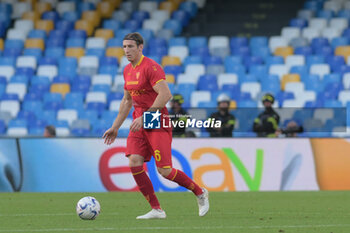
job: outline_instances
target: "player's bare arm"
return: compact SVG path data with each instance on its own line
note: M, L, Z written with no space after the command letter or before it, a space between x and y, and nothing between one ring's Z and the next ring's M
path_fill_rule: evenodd
M153 88L157 93L158 94L155 100L152 105L148 111L154 111L163 109L168 101L172 98L172 96L167 84L166 81L162 80L153 86ZM137 118L132 122L130 129L133 132L135 132L141 129L143 121L142 116Z
M153 88L158 94L150 109L148 110L154 111L163 109L167 103L172 97L172 95L170 91L166 81L164 79L153 86Z
M104 143L108 145L109 145L114 142L114 141L117 136L118 131L120 127L128 115L132 106L132 99L129 92L125 90L124 91L124 95L120 105L118 116L116 118L111 128L109 129L104 133L103 138L105 139Z

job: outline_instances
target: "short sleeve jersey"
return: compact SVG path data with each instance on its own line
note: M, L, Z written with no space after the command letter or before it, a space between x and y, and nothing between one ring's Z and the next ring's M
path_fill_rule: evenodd
M129 92L132 98L134 108L133 117L134 119L141 116L143 112L150 108L155 100L158 94L154 91L153 86L159 82L165 79L165 74L161 66L151 59L147 57L142 56L138 64L134 68L130 62L124 69L124 81L125 79L124 89ZM162 114L168 114L166 107L162 109Z

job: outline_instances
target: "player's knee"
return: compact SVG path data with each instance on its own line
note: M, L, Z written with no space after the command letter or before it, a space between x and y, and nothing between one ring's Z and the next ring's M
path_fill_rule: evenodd
M133 155L131 155L127 158L129 158L129 166L131 167L142 166L144 161L143 160L141 156Z
M161 168L157 167L157 169L159 173L160 174L164 177L167 177L170 173L172 169L170 168Z

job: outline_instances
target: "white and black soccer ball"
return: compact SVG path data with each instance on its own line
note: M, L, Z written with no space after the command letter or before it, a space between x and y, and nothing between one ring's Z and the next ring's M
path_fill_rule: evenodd
M100 211L100 205L96 198L88 196L86 197L84 197L79 200L76 206L76 212L79 217L84 220L93 220L99 215Z

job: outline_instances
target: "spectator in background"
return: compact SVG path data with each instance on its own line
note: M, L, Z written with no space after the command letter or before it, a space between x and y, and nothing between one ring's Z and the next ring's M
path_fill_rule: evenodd
M253 131L257 133L258 137L276 137L278 133L278 127L280 119L279 115L275 112L272 106L275 100L273 95L269 93L268 93L263 96L262 100L263 106L264 104L265 109L262 113L261 112L255 120L254 119Z
M48 137L48 138L52 137L56 137L56 131L54 126L53 125L49 125L45 127L44 132L44 137Z
M187 120L187 116L186 118L187 112L182 107L183 102L184 104L184 100L181 94L174 94L170 104L171 104L171 108L169 114L174 116L172 119L172 121L182 121L186 122ZM185 127L179 127L177 123L177 127L173 127L173 137L185 137Z
M282 136L289 137L295 137L299 136L296 134L304 132L303 131L303 127L299 125L298 124L296 121L292 120L288 122L285 129L278 129L276 133L278 135L276 136L284 137Z
M232 133L234 129L235 123L235 116L229 113L230 99L230 97L225 94L220 94L217 99L218 111L211 114L210 118L215 118L215 120L220 120L221 122L221 128L208 128L209 134L210 132L210 137L232 137Z

